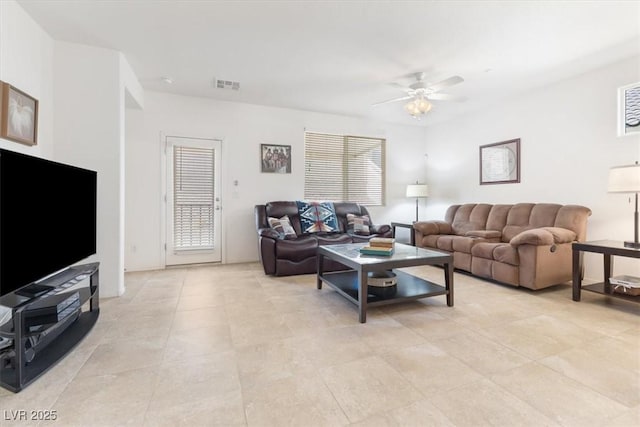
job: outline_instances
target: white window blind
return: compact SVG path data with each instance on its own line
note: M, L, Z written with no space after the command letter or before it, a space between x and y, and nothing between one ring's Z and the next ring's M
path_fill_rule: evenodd
M335 135L305 132L305 198L316 200L347 201L370 205L384 205L385 161L385 139L354 136Z
M214 149L208 148L174 146L174 250L213 249L214 235L213 217L214 213Z

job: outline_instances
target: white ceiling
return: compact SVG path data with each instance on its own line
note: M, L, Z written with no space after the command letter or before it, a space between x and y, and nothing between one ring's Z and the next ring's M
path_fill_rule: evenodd
M123 52L145 89L216 99L372 118L398 123L428 125L534 89L612 62L640 54L640 2L636 1L232 1L116 1L18 0L19 4L55 39L109 48ZM428 81L435 82L458 74L466 81L443 92L467 97L466 102L434 101L434 109L419 123L403 112L403 102L371 107L373 103L403 95L391 82L410 83L407 74L425 70ZM213 78L240 81L240 91L214 89ZM172 77L174 83L169 85L161 81L162 76Z

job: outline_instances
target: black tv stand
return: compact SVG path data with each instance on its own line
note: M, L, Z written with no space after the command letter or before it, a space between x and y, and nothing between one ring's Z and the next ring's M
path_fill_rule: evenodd
M52 287L39 284L33 283L22 288L14 292L18 295L27 297L32 298L40 296L45 294L53 289Z
M32 297L17 291L0 297L0 305L10 308L12 312L12 319L0 326L0 337L13 341L11 345L0 348L0 386L14 392L18 392L34 381L63 358L86 336L96 323L99 315L99 262L71 267L37 284L49 288L48 292ZM88 287L83 281L89 277Z

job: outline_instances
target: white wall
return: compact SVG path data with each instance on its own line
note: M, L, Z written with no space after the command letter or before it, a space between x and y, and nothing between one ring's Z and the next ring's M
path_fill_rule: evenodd
M55 130L55 157L61 161L98 171L98 209L97 255L93 258L101 263L101 297L121 295L124 291L124 128L126 98L135 99L142 91L121 53L112 50L56 41L54 62L55 82L55 109L56 113ZM133 88L125 94L127 85Z
M76 165L98 171L98 253L89 261L101 261L101 296L115 296L124 292L124 175L124 105L143 106L142 90L133 72L121 53L113 51L54 41L16 2L0 0L0 79L13 85L39 100L38 129L38 144L32 147L6 140L0 139L0 147Z
M162 247L164 237L162 212L164 190L161 184L161 165L164 160L160 134L223 139L222 191L223 219L223 262L232 263L258 260L257 241L253 209L255 205L270 201L303 199L304 185L304 129L312 131L386 137L387 141L387 208L370 208L374 221L379 223L413 218L413 203L404 198L405 184L424 178L424 163L420 154L424 146L424 129L411 126L396 126L347 117L302 111L147 92L144 111L127 110L126 177L126 200L125 265L127 270L139 270L165 267ZM260 169L260 143L292 145L292 174L261 174ZM237 180L238 186L232 184Z
M454 203L478 202L495 203L536 202L550 202L564 204L580 204L591 208L593 213L589 221L588 240L606 239L629 240L633 238L633 208L625 195L607 193L608 170L612 166L630 164L640 159L640 136L616 137L617 109L617 87L640 81L640 58L635 57L512 99L503 104L427 129L428 179L431 196L429 200L428 217L442 219L447 206ZM479 185L479 146L521 137L521 184ZM589 253L585 258L586 266L586 278L602 279L602 257ZM616 274L640 274L638 261L617 257L616 262Z
M29 146L0 138L0 148L3 148L49 159L53 157L53 74L52 63L54 48L54 43L51 37L41 29L25 11L14 1L0 1L0 80L10 84L36 98L39 102L38 127L38 141L36 146Z

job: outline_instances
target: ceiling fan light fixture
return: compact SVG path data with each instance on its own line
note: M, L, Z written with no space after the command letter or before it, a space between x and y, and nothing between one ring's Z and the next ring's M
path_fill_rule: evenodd
M432 104L425 99L421 97L414 101L417 108L422 114L426 113L430 111L432 107Z
M400 86L405 93L403 96L372 104L372 106L377 106L390 103L409 100L404 106L405 111L413 117L420 120L420 118L431 110L433 106L430 100L435 100L439 101L446 100L455 100L461 98L444 93L439 92L445 88L463 82L463 78L459 76L453 76L439 82L432 84L425 82L425 72L414 73L415 82L406 87L396 83L395 86Z
M431 110L432 104L425 99L421 97L414 99L407 103L404 108L409 114L415 118L417 118L421 115L425 114Z

